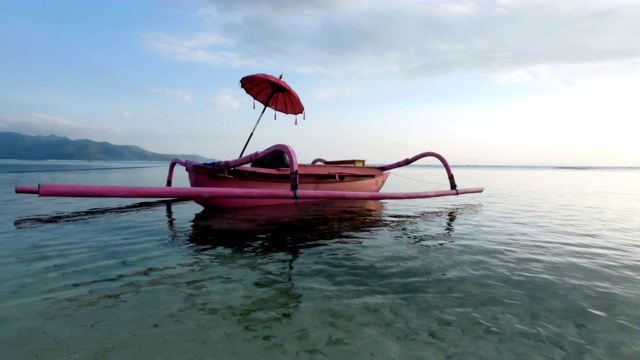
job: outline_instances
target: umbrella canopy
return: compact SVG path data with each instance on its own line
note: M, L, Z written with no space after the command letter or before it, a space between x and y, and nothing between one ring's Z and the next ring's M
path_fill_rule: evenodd
M267 74L254 74L243 77L240 81L241 87L252 97L264 105L263 109L239 156L243 155L267 107L271 108L279 112L296 115L304 112L304 108L298 95L288 84L281 79L282 75L278 78Z
M251 96L256 100L264 105L277 111L287 114L299 114L304 111L304 107L298 95L286 82L279 78L266 74L255 74L243 77L240 82L241 87Z

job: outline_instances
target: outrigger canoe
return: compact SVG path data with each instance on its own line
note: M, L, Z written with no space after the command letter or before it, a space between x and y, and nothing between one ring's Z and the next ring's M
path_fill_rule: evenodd
M366 166L364 160L345 160L329 161L319 158L314 160L309 164L299 164L294 150L289 145L277 144L266 149L233 160L206 163L179 159L175 159L170 162L167 179L165 186L152 187L146 186L116 186L69 184L48 184L42 183L37 186L15 186L16 193L44 196L79 197L156 198L191 199L206 208L233 208L287 204L302 202L326 200L394 200L427 198L458 195L483 192L484 188L458 188L449 165L443 156L433 152L425 152L398 162L382 166ZM380 192L388 177L390 170L405 166L427 157L434 157L439 160L445 169L450 189L438 191L414 192ZM173 174L176 165L183 166L188 174L191 187L172 187Z

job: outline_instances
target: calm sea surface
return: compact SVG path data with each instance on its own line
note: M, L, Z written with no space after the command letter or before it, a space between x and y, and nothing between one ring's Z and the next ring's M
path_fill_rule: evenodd
M51 182L163 186L167 164L139 163L47 162L1 161L0 170L0 359L346 359L640 359L640 169L453 167L459 187L486 187L483 194L420 200L347 203L333 202L238 211L207 211L192 202L51 198L14 194L14 186ZM393 170L384 191L447 189L444 170L427 165ZM176 172L176 186L186 185L186 172Z

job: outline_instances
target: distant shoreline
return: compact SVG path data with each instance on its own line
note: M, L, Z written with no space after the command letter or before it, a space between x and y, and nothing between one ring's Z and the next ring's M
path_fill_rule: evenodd
M0 159L11 160L67 161L169 161L174 158L184 158L199 161L205 161L209 159L200 155L188 154L162 154L151 152L134 145L114 145L107 142L98 142L86 139L72 140L68 138L54 135L43 136L39 135L34 136L11 132L0 132Z

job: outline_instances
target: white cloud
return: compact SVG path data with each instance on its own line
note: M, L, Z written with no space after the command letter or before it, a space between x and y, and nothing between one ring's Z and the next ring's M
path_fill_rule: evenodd
M153 87L143 87L143 90L150 93L159 95L167 97L171 97L179 99L187 104L193 104L193 94L188 91L180 89L172 89Z
M514 84L528 82L566 84L570 84L579 81L585 81L602 78L602 79L611 78L622 76L631 76L640 74L640 58L635 59L624 59L614 62L603 61L599 62L569 64L547 65L539 65L514 69L496 74L494 80L498 83Z
M62 117L58 116L43 114L32 114L32 118L33 118L32 122L40 124L47 124L66 127L78 127L80 124L75 124L71 121Z
M145 38L146 43L149 48L171 59L182 61L207 63L215 65L221 65L240 66L245 63L237 54L225 50L226 46L232 45L232 41L224 39L221 34L200 32L198 33L183 35L172 35L161 33L154 33L148 34Z
M98 134L120 134L122 130L116 127L90 123L77 122L55 115L34 113L30 116L10 117L0 116L0 126L4 131L8 131L36 135L51 135L49 134L63 135L77 138L82 137L92 137Z
M322 100L330 99L347 96L348 97L360 95L362 93L362 89L358 87L354 86L348 86L343 87L335 87L325 88L317 90L314 96L317 99L324 99Z
M526 71L522 70L515 70L499 74L495 77L495 81L498 83L514 84L519 83L527 82L533 79L533 76Z
M459 16L472 15L478 11L479 7L474 3L470 1L465 3L455 2L445 3L439 4L437 8L439 13L442 15L447 16L451 15L455 16Z
M123 111L122 115L125 119L129 120L133 120L134 118L133 114L129 111L125 110L126 111Z
M356 2L320 1L305 2L289 1L261 2L211 2L209 6L199 10L200 29L193 33L168 34L154 33L146 37L148 46L169 59L231 66L274 69L289 68L299 71L327 74L350 73L366 76L390 75L395 73L397 77L416 78L440 75L456 71L486 71L499 74L503 81L524 81L529 68L544 66L555 72L554 68L566 68L578 64L614 63L631 59L640 59L640 44L634 35L640 33L640 7L632 1L539 1L501 0L496 3L484 1L449 2L385 1L360 1Z
M225 93L222 93L222 92L217 95L211 100L211 103L217 106L224 107L232 108L233 109L237 109L239 106L239 102L231 96Z

